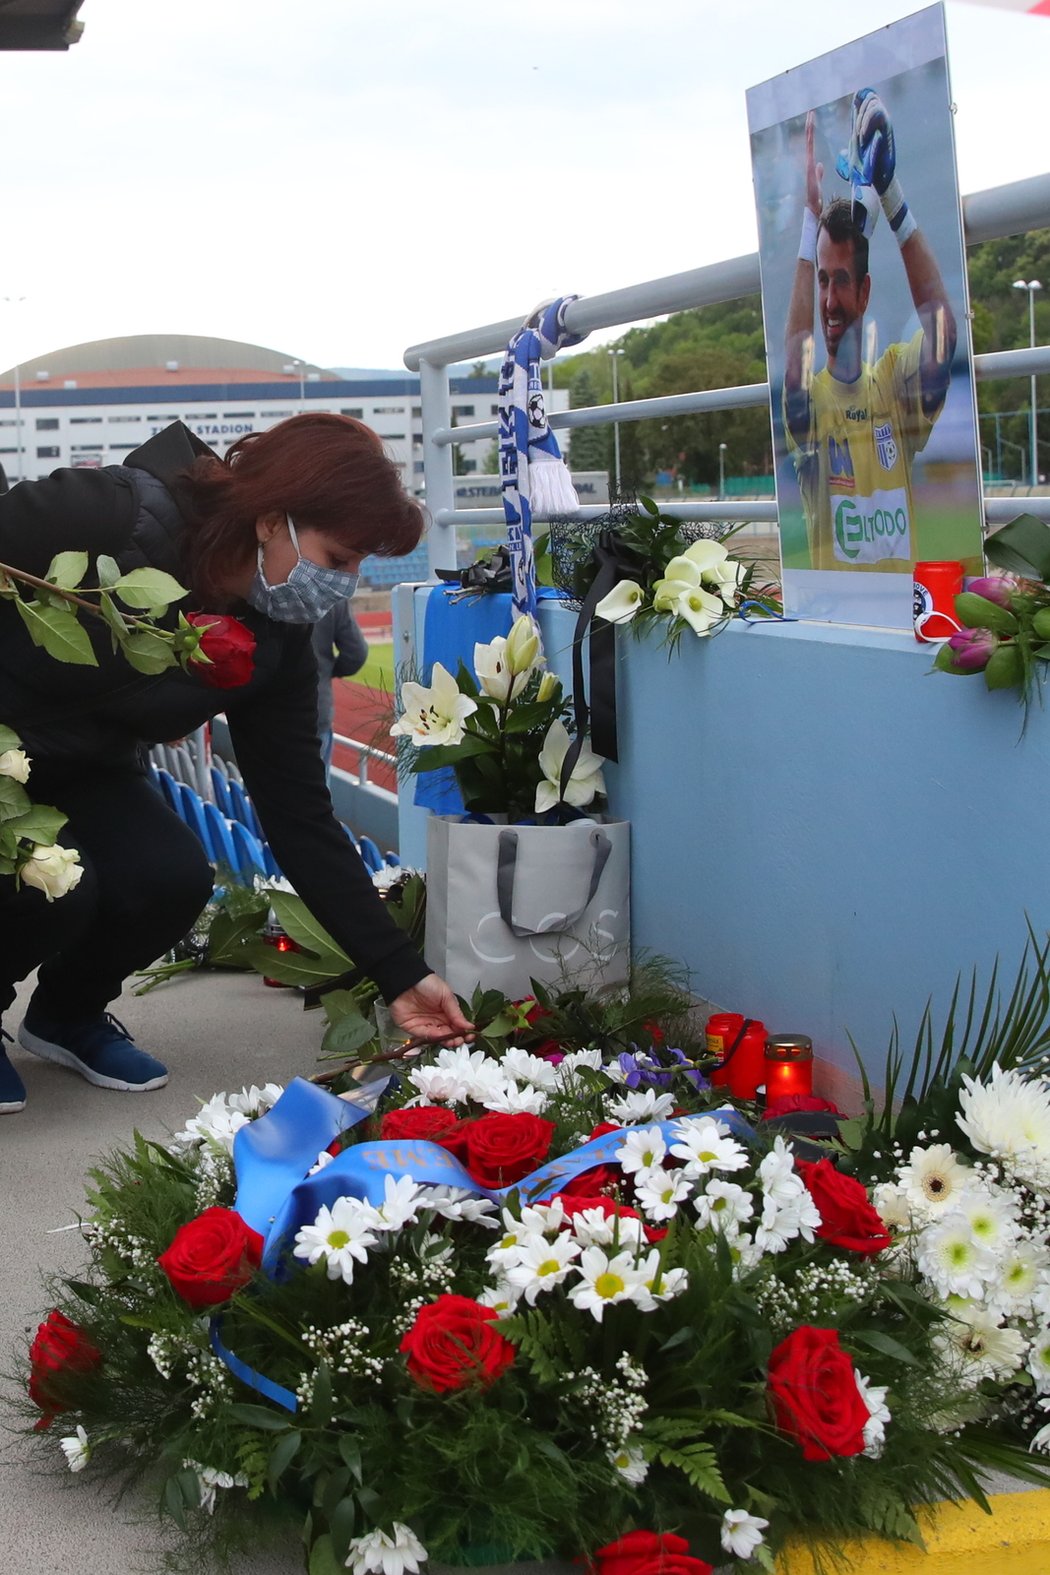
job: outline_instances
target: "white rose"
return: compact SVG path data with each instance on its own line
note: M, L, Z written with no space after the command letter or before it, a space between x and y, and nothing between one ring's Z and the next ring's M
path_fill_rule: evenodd
M6 776L20 783L25 783L29 775L30 760L22 749L9 749L0 753L0 777Z
M26 861L18 870L19 877L26 885L35 887L43 892L48 902L67 893L78 884L83 874L78 851L55 845L35 848Z

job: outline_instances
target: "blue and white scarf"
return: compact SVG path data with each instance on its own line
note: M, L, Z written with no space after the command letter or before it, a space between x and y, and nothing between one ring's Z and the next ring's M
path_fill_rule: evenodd
M559 350L580 343L586 335L573 335L564 330L564 311L578 296L567 296L538 307L509 341L501 368L498 391L500 463L503 506L507 524L513 581L512 593L515 616L536 613L536 581L531 526L534 514L547 516L577 510L579 501L555 437L547 422L540 373L540 360L552 358Z

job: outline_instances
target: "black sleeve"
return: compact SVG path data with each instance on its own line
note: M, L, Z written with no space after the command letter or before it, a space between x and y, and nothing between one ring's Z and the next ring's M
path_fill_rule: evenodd
M0 497L0 561L38 576L44 576L54 556L62 551L87 550L93 557L100 553L115 556L126 546L135 515L135 503L130 484L107 470L60 469L41 481L22 481Z
M256 697L228 703L226 713L236 758L278 865L321 925L378 986L388 1003L432 971L385 909L360 858L333 812L316 729L316 683L308 628L288 629L286 654L279 676Z

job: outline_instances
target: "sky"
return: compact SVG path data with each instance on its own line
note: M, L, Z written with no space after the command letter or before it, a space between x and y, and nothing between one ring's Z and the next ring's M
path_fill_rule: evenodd
M84 37L66 53L0 53L0 135L4 240L0 257L0 367L86 340L137 333L193 333L254 342L321 366L399 368L408 345L525 314L540 300L562 294L592 295L753 251L757 245L745 98L747 88L918 9L906 0L853 6L818 0L573 0L505 6L484 0L185 0L83 0ZM966 193L1046 171L1050 20L949 0L947 21L960 187ZM592 334L592 346L624 331Z

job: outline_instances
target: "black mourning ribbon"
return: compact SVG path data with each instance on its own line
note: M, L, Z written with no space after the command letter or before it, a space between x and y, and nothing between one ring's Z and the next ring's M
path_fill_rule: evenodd
M559 787L560 797L564 799L572 772L581 754L589 726L593 750L599 757L618 762L615 648L615 624L596 616L595 607L622 578L638 579L645 560L621 540L611 528L601 530L592 550L591 559L597 571L579 612L573 640L573 702L575 734L563 761ZM585 692L583 648L589 631L589 683Z

